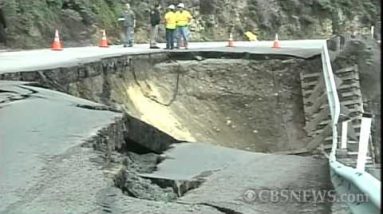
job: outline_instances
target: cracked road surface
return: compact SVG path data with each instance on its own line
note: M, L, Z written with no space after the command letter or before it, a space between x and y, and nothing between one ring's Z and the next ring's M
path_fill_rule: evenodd
M220 212L213 208L201 205L187 205L148 201L127 197L122 194L120 189L115 188L111 179L104 175L105 171L103 167L91 160L99 158L100 154L89 148L79 146L93 136L102 128L107 126L122 117L122 114L105 110L102 105L46 89L30 86L25 83L20 82L0 81L0 88L0 213L5 214L13 213L18 214L44 213L49 214L88 213L201 213L216 214ZM78 106L87 106L84 109ZM89 109L89 105L95 108Z
M183 197L179 198L178 202L184 204L203 204L219 208L231 213L331 213L332 203L319 203L314 205L312 202L304 203L288 203L284 202L276 203L266 203L262 201L246 201L243 194L248 190L254 189L259 190L268 190L289 189L293 190L312 189L321 190L332 189L329 173L328 164L326 159L316 159L312 157L304 157L289 155L282 155L255 153L227 148L201 143L186 143L175 145L174 148L166 152L167 159L157 166L157 171L149 174L142 174L142 176L149 178L176 180L182 181L194 179L202 174L208 174L204 177L205 181L201 186L186 193Z

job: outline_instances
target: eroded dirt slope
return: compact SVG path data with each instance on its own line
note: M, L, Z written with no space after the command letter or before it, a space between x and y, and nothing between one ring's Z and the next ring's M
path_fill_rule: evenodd
M113 96L118 103L124 103L125 109L130 113L181 140L194 142L198 141L258 152L274 152L300 149L306 145L307 137L303 129L304 121L301 92L299 77L299 72L305 69L316 69L320 59L306 60L286 58L282 60L258 60L224 59L209 59L202 61L189 60L183 61L170 61L157 64L151 69L136 69L124 78L112 80Z

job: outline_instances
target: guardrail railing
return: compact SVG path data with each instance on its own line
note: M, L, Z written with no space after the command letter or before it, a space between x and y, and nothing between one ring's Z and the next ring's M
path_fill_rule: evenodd
M332 147L331 152L329 157L329 161L330 169L337 174L341 176L351 182L362 191L367 194L369 198L374 205L380 209L381 207L380 200L381 202L381 196L380 192L381 182L377 179L368 173L360 169L364 169L365 160L359 161L359 167L355 168L349 167L337 161L336 157L336 153L338 145L338 132L337 128L340 114L340 103L335 82L335 80L331 65L331 61L329 55L327 47L327 42L325 41L322 48L322 52L321 56L322 60L323 72L326 88L327 95L332 121ZM366 139L361 137L359 143L368 142ZM367 158L363 154L358 158ZM369 133L360 133L364 135L369 136ZM366 148L362 144L361 147ZM360 151L364 153L367 151Z
M334 75L332 70L331 63L327 46L327 42L325 41L323 45L321 57L322 59L323 74L325 82L327 95L332 121L332 133L333 131L332 149L330 155L330 159L334 159L336 150L338 134L337 131L337 124L339 119L340 111L340 103L336 87Z

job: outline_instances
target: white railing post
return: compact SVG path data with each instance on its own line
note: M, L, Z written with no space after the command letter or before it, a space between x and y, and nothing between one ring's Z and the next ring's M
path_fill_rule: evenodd
M348 130L348 121L344 121L343 123L342 121L342 128L341 143L341 149L347 149L347 144L348 138L347 136L348 132L347 134Z
M374 26L371 26L371 36L373 40L374 38Z
M333 125L332 130L333 134L332 139L332 147L331 152L329 158L330 160L335 161L336 159L336 153L338 142L338 133L337 126L335 125Z
M365 170L366 159L367 157L368 145L370 133L371 124L372 120L370 116L368 115L363 115L361 125L360 137L359 142L359 147L357 160L357 164L356 169L361 172L364 172Z

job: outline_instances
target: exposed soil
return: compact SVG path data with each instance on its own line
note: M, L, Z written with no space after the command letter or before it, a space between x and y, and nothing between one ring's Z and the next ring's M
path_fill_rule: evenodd
M120 88L122 83L124 90L115 90L117 102L124 103L127 111L181 141L202 142L216 144L239 149L261 152L269 152L286 151L300 149L305 146L308 139L303 129L304 119L299 74L303 70L319 68L320 58L308 60L289 58L278 60L209 59L202 61L191 60L162 62L144 70L137 69L128 76L124 82L118 82Z
M151 180L140 177L138 173L149 173L155 170L160 158L158 155L151 153L143 154L139 155L135 153L129 152L122 162L125 167L115 176L114 181L116 186L121 189L126 195L137 198L142 199L158 201L173 201L178 197L171 187L167 187L163 188L151 182Z

